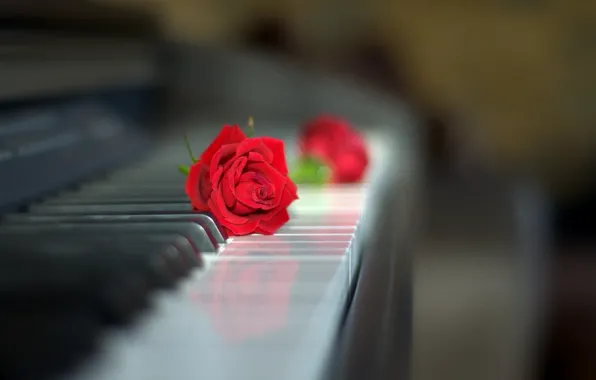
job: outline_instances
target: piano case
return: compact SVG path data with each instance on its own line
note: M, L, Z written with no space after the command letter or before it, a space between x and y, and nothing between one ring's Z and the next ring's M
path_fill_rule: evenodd
M146 126L159 115L158 100L164 84L160 76L160 44L155 21L146 15L125 12L80 1L55 1L49 2L9 1L0 3L0 122L0 212L14 209L51 192L82 180L101 171L135 158L147 148Z

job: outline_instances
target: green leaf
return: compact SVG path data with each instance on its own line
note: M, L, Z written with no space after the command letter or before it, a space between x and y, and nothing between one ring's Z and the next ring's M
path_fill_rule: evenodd
M190 169L188 166L182 165L178 165L178 170L183 174L188 176Z
M190 157L194 164L195 163L198 161L194 156L192 152L191 145L190 147L190 142L187 135L185 135L185 144Z
M309 184L322 185L330 181L331 174L330 169L320 161L312 157L304 157L297 162L295 167L290 174L290 178L297 184Z

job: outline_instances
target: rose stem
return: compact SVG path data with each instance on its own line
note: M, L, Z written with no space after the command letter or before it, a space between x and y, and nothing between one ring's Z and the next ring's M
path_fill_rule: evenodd
M248 127L249 129L248 133L248 137L253 137L255 132L254 127L254 120L252 116L249 116L248 121Z
M194 156L192 152L192 151L189 140L187 135L185 135L185 142L187 150L193 163L196 163L197 161L197 160Z

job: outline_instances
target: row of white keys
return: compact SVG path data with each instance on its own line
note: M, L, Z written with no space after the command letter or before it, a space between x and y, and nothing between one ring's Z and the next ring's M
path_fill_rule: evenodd
M299 199L291 208L291 220L273 236L254 235L234 238L215 256L205 256L207 264L203 271L198 271L175 292L159 294L155 299L155 306L131 331L113 331L105 341L103 352L68 379L75 380L157 380L170 379L181 380L201 378L218 379L247 379L304 380L315 377L325 358L325 353L331 343L348 284L349 262L348 248L362 210L365 186L349 187L334 186L325 188L299 188Z

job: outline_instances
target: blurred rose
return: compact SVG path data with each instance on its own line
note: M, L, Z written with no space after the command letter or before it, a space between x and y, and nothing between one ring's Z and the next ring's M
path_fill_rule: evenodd
M315 158L331 169L331 183L353 183L362 181L368 166L368 154L364 138L346 121L336 117L328 116L319 116L305 124L299 137L299 150L302 157Z

